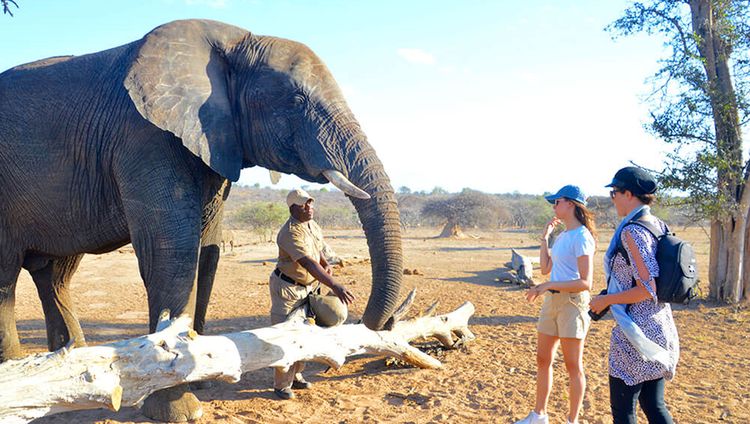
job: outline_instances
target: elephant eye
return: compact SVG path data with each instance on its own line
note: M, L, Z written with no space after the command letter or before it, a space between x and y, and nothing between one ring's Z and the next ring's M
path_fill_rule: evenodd
M300 109L304 108L305 104L306 104L306 100L304 96L300 94L298 94L293 97L293 104L295 108Z

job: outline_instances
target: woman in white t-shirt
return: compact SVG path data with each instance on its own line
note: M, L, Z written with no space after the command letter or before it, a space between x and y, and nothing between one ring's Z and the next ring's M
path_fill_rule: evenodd
M585 196L579 187L567 184L555 194L544 197L552 204L555 216L546 226L541 237L540 260L542 274L551 273L549 281L532 287L527 291L527 300L531 302L544 293L544 299L537 327L538 333L537 356L537 383L535 408L529 415L516 424L547 424L549 420L547 413L547 405L552 386L552 364L558 344L561 346L570 381L567 423L576 423L581 409L586 383L582 359L585 338L590 322L588 314L593 275L593 261L596 232L593 215L586 207ZM550 236L556 226L562 223L566 229L557 236L551 249L548 245Z

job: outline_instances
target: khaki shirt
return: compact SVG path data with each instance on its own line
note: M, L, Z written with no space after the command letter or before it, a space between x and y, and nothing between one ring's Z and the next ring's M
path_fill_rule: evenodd
M317 223L313 220L303 223L290 216L288 221L281 228L277 237L277 244L279 248L279 253L277 267L281 272L295 280L297 283L307 285L317 280L303 267L296 261L306 256L317 262L320 262L323 245L323 237L322 232Z

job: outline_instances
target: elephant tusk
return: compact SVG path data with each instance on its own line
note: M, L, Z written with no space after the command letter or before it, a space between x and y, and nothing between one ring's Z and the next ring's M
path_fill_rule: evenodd
M341 172L334 170L325 170L321 172L333 185L344 192L349 196L361 199L369 199L370 195L349 181Z
M279 172L271 170L269 170L269 176L271 181L273 185L276 185L279 181L281 179L281 175Z

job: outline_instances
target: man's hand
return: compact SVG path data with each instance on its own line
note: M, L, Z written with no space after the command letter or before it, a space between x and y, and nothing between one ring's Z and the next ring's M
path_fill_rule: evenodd
M334 284L330 287L333 292L344 304L348 305L352 304L356 297L350 292L341 284Z
M333 292L344 304L349 305L355 300L354 295L349 292L345 287L337 282L332 276L332 271L326 262L325 265L325 269L323 264L315 261L306 256L296 261L306 269L319 281L324 285L330 288Z

